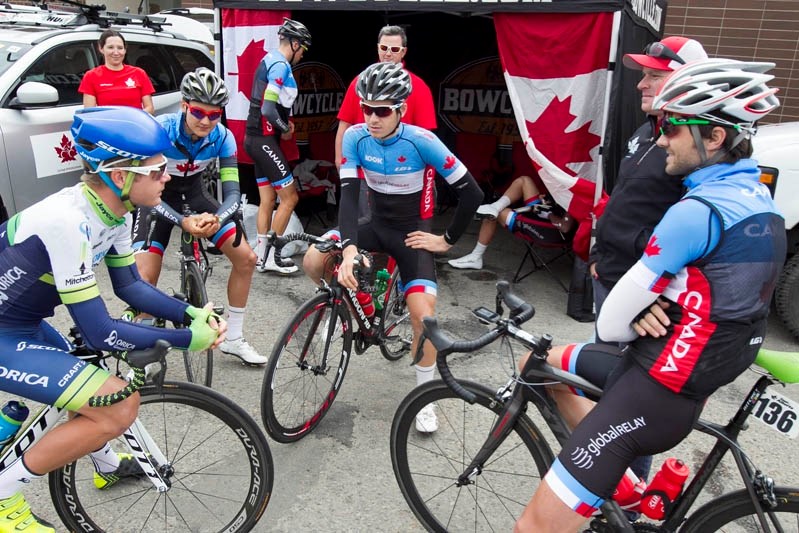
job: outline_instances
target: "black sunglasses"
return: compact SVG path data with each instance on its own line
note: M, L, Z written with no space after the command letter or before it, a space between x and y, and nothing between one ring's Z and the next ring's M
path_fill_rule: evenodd
M653 42L646 46L644 53L648 56L655 58L664 58L672 60L684 65L686 62L678 55L667 46L660 42Z
M388 106L374 106L368 105L362 102L361 107L362 112L367 116L371 116L373 113L381 118L385 118L391 115L395 110L399 109L402 105L402 103L392 105Z

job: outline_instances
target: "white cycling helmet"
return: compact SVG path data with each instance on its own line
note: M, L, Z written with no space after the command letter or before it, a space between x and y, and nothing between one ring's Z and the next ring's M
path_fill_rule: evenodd
M708 59L691 63L677 70L669 76L654 99L652 106L655 110L702 118L720 126L731 126L751 133L753 123L762 118L779 106L779 101L774 95L779 89L767 87L766 83L775 77L765 73L776 65L769 62L746 62L728 59Z

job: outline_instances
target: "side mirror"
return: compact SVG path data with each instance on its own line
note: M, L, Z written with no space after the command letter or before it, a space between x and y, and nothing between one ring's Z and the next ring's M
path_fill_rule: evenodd
M9 103L9 107L13 109L45 108L54 106L58 104L59 98L58 90L52 86L45 83L37 82L26 82L19 86L16 95Z

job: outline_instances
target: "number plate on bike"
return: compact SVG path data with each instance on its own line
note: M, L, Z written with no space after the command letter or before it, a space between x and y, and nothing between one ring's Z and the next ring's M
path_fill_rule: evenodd
M752 415L771 428L790 438L796 438L799 434L799 403L768 389L759 399L752 413Z

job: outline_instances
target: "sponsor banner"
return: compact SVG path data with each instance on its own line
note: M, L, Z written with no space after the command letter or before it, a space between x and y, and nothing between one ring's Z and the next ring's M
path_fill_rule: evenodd
M34 157L37 178L44 178L50 176L73 172L82 168L81 162L75 148L71 133L67 131L57 132L30 136L31 147Z
M447 76L441 83L439 93L439 113L443 120L453 131L493 135L497 137L500 145L509 145L519 139L518 131L502 68L498 57L490 57L477 60L462 66Z
M338 123L336 117L345 93L346 87L337 72L329 65L317 62L302 62L292 70L299 90L292 109L293 120L295 124L295 135L298 142L308 142L310 133L329 131L336 128Z

